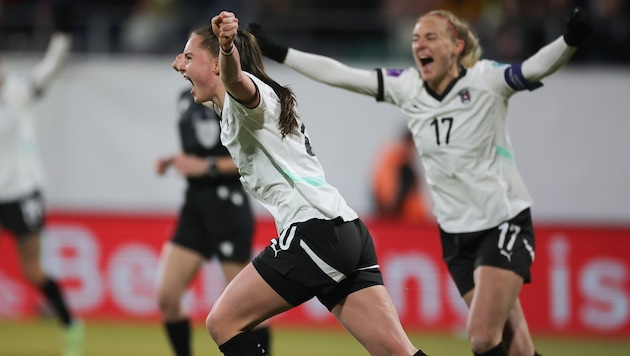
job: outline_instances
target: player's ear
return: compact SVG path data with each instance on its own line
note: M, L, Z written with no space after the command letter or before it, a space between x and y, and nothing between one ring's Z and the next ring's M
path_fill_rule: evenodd
M218 56L217 57L213 59L213 73L218 76L220 73L219 59Z
M465 43L464 40L460 39L457 39L455 49L456 47L456 54L459 56L461 56L464 51L465 47Z

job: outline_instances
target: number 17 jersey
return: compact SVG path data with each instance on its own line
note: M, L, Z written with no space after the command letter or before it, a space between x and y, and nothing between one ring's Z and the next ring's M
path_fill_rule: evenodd
M483 59L470 68L461 70L459 77L451 83L442 95L438 95L426 86L417 69L397 70L380 69L383 78L380 99L400 107L408 119L407 125L413 135L416 146L420 153L433 204L433 210L440 227L445 231L451 233L473 232L488 229L512 218L531 205L532 200L517 168L507 129L506 119L509 98L517 91L507 84L504 75L507 65Z

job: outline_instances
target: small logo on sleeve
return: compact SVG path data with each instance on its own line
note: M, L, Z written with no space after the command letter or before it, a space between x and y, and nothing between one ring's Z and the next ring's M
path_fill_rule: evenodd
M399 77L402 73L405 70L401 69L386 69L385 72L387 76L394 77Z

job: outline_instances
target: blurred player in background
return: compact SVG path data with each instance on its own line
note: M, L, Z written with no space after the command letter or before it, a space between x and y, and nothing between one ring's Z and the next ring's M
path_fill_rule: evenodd
M517 169L507 129L508 100L519 91L535 89L543 85L539 81L555 72L568 62L577 49L592 31L592 20L586 11L576 7L569 16L564 34L521 63L510 65L488 60L480 60L481 50L478 39L466 21L447 11L432 11L419 17L410 36L410 47L417 66L406 69L386 69L366 70L350 67L330 58L302 52L270 41L259 26L251 25L265 55L320 82L370 96L397 106L408 116L408 126L421 155L440 231L444 260L462 297L469 307L467 327L469 342L475 356L531 356L536 353L519 299L522 284L531 282L530 267L534 260L535 241L530 209L532 200Z
M26 78L16 75L0 75L0 229L9 230L17 240L18 252L23 272L28 281L39 289L63 326L65 333L63 356L81 355L83 346L83 324L74 317L57 281L43 271L41 263L41 239L45 221L45 211L43 195L44 175L38 152L34 117L37 103L58 75L71 50L74 6L70 1L55 1L52 8L55 31L52 35L44 57Z
M166 243L162 252L160 270L158 277L158 301L164 324L171 346L177 356L191 356L191 323L187 312L181 304L182 297L206 260L217 257L228 284L240 270L251 261L254 219L248 196L240 183L238 171L227 150L220 142L220 120L214 111L196 103L188 89L181 93L178 103L179 119L179 134L182 151L172 156L158 159L154 168L158 175L163 175L172 166L179 175L187 180L185 200L180 212L176 230L170 242ZM253 333L267 351L270 346L270 333L268 327L262 326L255 329Z

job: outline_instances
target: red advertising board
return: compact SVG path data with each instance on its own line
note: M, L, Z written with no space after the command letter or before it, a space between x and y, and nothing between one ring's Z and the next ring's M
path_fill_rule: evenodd
M154 290L154 282L159 269L159 252L174 227L175 216L68 213L57 212L49 216L43 246L43 262L47 271L59 278L73 307L83 318L114 319L136 318L156 320L159 316ZM525 286L520 297L532 331L558 334L630 337L630 245L626 243L630 237L630 228L556 226L536 226L536 256L533 268L533 283ZM385 282L405 326L410 329L463 330L467 311L453 284L441 259L438 230L434 225L403 225L387 221L366 220L374 238ZM42 304L37 293L25 283L20 274L13 238L4 233L0 239L0 318L29 317L39 312ZM207 263L183 300L195 318L202 321L223 289L224 281L219 267L214 263ZM274 319L277 324L336 325L334 318L314 299L303 305ZM258 250L263 248L276 233L272 221L260 220L257 224L255 242Z

